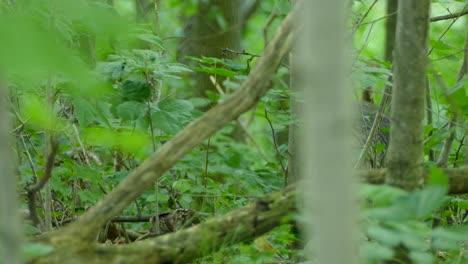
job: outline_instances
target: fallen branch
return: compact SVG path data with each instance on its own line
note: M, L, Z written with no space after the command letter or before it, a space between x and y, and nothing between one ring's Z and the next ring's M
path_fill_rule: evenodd
M449 183L449 194L457 194L468 193L468 165L463 167L456 168L450 169L441 169L448 177ZM362 170L357 173L360 179L364 182L372 184L383 184L385 181L386 169L377 169L375 170ZM430 171L426 169L424 172L424 176L427 181Z
M255 202L222 216L211 219L201 224L169 234L155 237L129 244L116 246L83 242L76 244L72 247L58 247L51 253L31 263L40 264L45 263L49 264L60 263L91 263L95 264L114 263L187 263L196 258L207 255L229 245L250 240L267 232L279 225L289 223L292 219L289 215L296 210L296 189L292 186L284 190L262 197Z

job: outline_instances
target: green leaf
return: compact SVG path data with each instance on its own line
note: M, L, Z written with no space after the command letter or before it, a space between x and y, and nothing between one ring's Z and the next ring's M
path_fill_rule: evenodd
M437 185L445 187L446 187L448 191L449 183L449 181L447 175L440 169L436 167L431 167L430 170L430 174L427 183L429 186L433 185Z
M452 48L450 47L445 43L442 41L439 40L435 41L430 41L431 46L435 49L440 50L451 50Z
M217 15L216 16L216 20L222 31L223 29L223 31L227 30L227 23L223 15L219 14Z
M289 2L289 0L276 0L275 3L275 7L279 10L282 15L285 15L289 13L291 8L291 6Z
M37 235L41 233L41 231L36 227L32 225L28 224L24 224L24 229L23 227L25 234L30 235Z
M144 116L145 110L145 105L142 103L134 101L127 101L117 106L116 111L117 115L124 121L133 121L138 119Z
M187 122L191 121L192 117L191 111L193 110L193 105L188 101L184 100L170 99L160 101L160 105L151 105L152 113L152 118L154 126L159 129L169 134L174 134L178 132Z
M362 198L368 201L371 207L379 207L392 205L396 198L406 195L406 192L401 189L395 187L383 185L360 184L359 193Z
M373 261L378 261L391 259L393 256L393 249L392 247L383 245L379 243L371 242L366 242L360 249L362 257L363 256L367 259Z
M411 219L422 219L429 216L444 203L446 202L446 195L447 191L446 188L437 185L435 186L429 186L422 190L416 191L398 199L393 207L400 210L408 212L407 216Z
M25 118L29 119L28 123L33 125L35 127L40 130L54 130L62 128L60 127L65 127L65 124L58 118L47 110L48 108L40 97L35 95L28 95L25 99L23 103L24 107L23 106L23 111Z
M398 245L402 242L400 237L400 233L396 232L393 230L377 225L372 225L368 227L367 232L368 236L386 245L393 247Z
M108 128L112 128L112 120L114 119L112 113L110 112L111 106L111 104L107 102L103 101L98 101L96 104L96 115L95 119L102 125Z
M459 243L466 243L468 236L468 226L451 226L449 227L438 227L432 231L432 240L433 245L436 249L445 250L457 250L459 247Z
M431 263L435 263L435 258L431 253L423 252L419 252L411 251L409 254L410 258L416 263L424 264Z
M189 180L183 179L181 179L174 182L172 187L173 189L178 191L182 193L186 192L191 189L191 184Z
M136 80L126 80L122 85L121 89L121 93L124 98L129 101L136 101L141 102L149 100L149 99L151 95L151 86L147 82Z
M76 115L78 121L80 125L80 127L86 127L93 123L94 122L96 118L96 113L92 110L94 110L94 107L89 100L84 99L83 97L75 96L73 99L74 108Z
M32 242L26 242L23 246L23 256L24 256L28 259L30 259L35 257L44 256L54 251L54 247L44 244Z
M232 71L225 69L221 68L209 67L203 66L201 67L197 67L194 69L198 72L202 72L207 73L214 75L227 77L232 78L236 76L236 73Z
M150 32L145 32L147 33L137 34L137 38L146 42L153 44L158 48L162 50L166 50L165 49L160 38Z

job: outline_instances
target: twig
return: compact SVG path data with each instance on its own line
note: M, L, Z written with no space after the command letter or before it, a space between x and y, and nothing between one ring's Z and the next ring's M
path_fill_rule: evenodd
M468 9L466 9L467 5L466 4L462 11L455 13L439 16L437 16L430 18L430 22L435 22L443 20L454 19L454 18L456 19L464 15L468 14Z
M80 137L77 125L74 123L73 122L72 126L76 136L77 140L79 144L85 160L86 164L90 167L91 167L91 164L88 157L88 154L84 145Z
M465 135L464 135L460 141L460 143L455 154L455 158L453 164L454 169L457 165L458 158L459 158L462 147L464 145ZM466 160L468 160L468 157L465 157Z
M238 125L243 131L258 150L260 154L261 154L265 161L268 161L268 158L265 152L260 146L255 139L248 130L247 128L249 124L253 119L253 117L255 113L255 109L254 109L250 119L248 121L248 125L244 125L240 122L239 118L235 119ZM210 80L221 95L225 95L225 94L222 88L215 78L212 76L210 76ZM258 105L256 103L255 107Z
M287 186L287 169L284 165L282 160L282 156L278 148L276 140L276 134L273 126L271 121L268 116L268 110L265 106L264 114L265 112L265 117L268 122L272 132L272 135L274 146L275 149L278 157L278 160L280 164L283 171L284 177L284 186Z
M58 148L58 144L54 139L50 144L50 150L48 153L46 160L45 168L43 177L42 177L38 183L32 186L28 187L28 192L36 192L40 190L50 178L52 174L52 170L54 165L54 163Z
M159 11L158 0L154 0L153 3L154 12L155 16L155 32L159 37L160 35L160 24Z
M433 133L427 138L423 141L423 145L426 145L431 139L434 135L436 133L442 129L448 126L450 122L450 121L446 122L445 124L438 128L434 130L434 129L431 130Z
M24 139L24 135L22 133L20 136L23 146L25 150L28 161L31 167L31 169L33 176L33 181L37 181L38 177L37 178L37 173L35 168L34 163L32 160L32 158L28 148Z
M431 94L431 89L429 79L427 75L426 78L426 106L427 124L428 126L432 126L433 124L432 105ZM431 147L428 151L429 161L433 161L435 160L435 156L434 151ZM431 130L428 134L428 137L431 137L433 132L431 128Z
M444 31L439 37L438 40L439 42L443 37L454 24L458 19L461 16L456 16L458 17L455 17ZM432 47L429 51L427 56L429 57L430 53L431 54L434 49L434 47ZM468 6L468 4L467 6L466 4L464 9Z
M445 141L443 147L436 163L438 167L444 168L447 166L451 148L456 135L454 124L455 122L455 118L450 122L449 127L450 133L448 138Z
M263 31L264 45L266 48L268 41L268 33L269 27L270 27L272 23L275 19L279 15L277 9L275 8L273 8L263 28Z
M373 29L374 24L372 24L367 34L364 42L362 46L358 51L356 57L353 62L352 65L353 68L354 66L359 59L362 52L365 48L369 42L369 39Z
M369 149L373 142L376 135L379 130L380 124L383 118L385 110L386 109L390 99L391 95L391 86L386 86L385 89L384 94L382 98L380 103L379 108L374 119L373 124L369 132L369 134L363 147L363 148L355 165L355 168L359 168L363 165L365 154L366 156L369 150ZM388 81L391 82L392 80L392 76L388 76Z
M361 26L371 24L373 24L379 21L389 18L391 16L393 16L397 14L397 12L393 12L391 13L390 13L384 16L368 22L362 23L361 22Z
M449 124L449 129L451 131L449 136L444 143L443 149L439 155L437 162L437 166L443 167L447 166L448 159L449 157L452 144L456 136L456 131L454 125L456 121L460 119L461 115L459 110L457 106L453 100L452 96L449 95L447 87L445 83L440 74L435 74L436 80L443 91L444 96L445 96L453 112L453 117Z
M356 30L360 27L363 21L368 15L374 6L378 1L379 0L374 0L374 1L367 10L366 12L356 24L353 28L352 33L353 34L354 34Z
M466 6L465 6L464 10L459 12L454 13L440 16L437 16L430 18L430 22L436 22L449 19L458 18L464 15L468 14L468 10L465 10ZM394 13L391 13L376 19L368 22L362 23L361 22L361 26L375 23L376 22L386 19L389 17L397 14L397 12L392 12Z
M211 137L208 137L207 148L206 146L205 160L204 177L203 184L206 191L207 185L208 170L209 162L209 151L210 147Z

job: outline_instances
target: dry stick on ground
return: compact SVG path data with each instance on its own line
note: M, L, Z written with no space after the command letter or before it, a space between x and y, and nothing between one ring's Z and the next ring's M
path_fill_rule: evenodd
M242 84L240 88L227 99L208 111L201 117L191 123L171 140L166 143L154 154L144 162L116 187L112 192L81 216L73 223L59 231L50 233L43 239L50 239L50 243L62 246L68 242L73 244L72 240L93 241L96 233L108 220L119 214L144 191L152 186L153 182L158 178L182 157L208 137L231 121L235 119L252 107L266 92L270 88L274 74L284 56L291 49L292 41L293 16L298 12L296 7L284 20L278 32L267 47L246 81Z

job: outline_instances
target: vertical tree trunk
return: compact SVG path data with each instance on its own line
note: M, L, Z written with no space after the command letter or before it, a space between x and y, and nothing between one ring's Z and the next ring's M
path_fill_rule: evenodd
M297 33L301 39L297 58L298 84L304 91L304 97L305 101L302 114L305 125L305 130L300 144L301 150L301 171L305 180L304 195L301 202L305 204L305 219L312 219L312 225L306 227L306 233L311 239L313 234L312 254L314 262L332 264L356 263L355 208L352 186L352 173L353 169L352 160L352 100L350 83L347 77L350 71L350 65L346 51L346 14L350 12L347 8L346 1L310 0L300 2L303 6L301 15L304 31Z
M7 102L6 98L7 94L6 89L0 81L0 170L1 172L0 177L0 261L8 261L8 263L14 264L21 263L20 248L20 236L21 232L20 227L20 222L17 210L16 181L13 171L12 154L10 150L10 139L9 132L11 129L9 125L9 120L6 103Z
M295 61L295 56L293 52L291 52L289 57L290 59L290 87L291 91L290 102L290 113L293 120L289 127L288 140L288 174L287 183L292 184L298 181L300 176L300 165L298 161L299 147L299 130L297 119L300 114L300 105L299 101L297 97L300 92L299 88L294 81L295 77L296 68Z
M397 19L397 14L398 0L387 0L387 8L386 12L387 14L386 27L385 58L388 61L393 61L393 54L395 42L395 38Z
M424 113L425 101L427 47L430 0L400 0L398 4L398 12L394 59L394 85L391 104L391 113L392 127L390 131L390 142L387 161L388 173L386 180L388 184L410 190L420 187L423 183L423 161L424 157L423 148Z
M467 32L465 40L464 53L464 57L462 65L460 71L458 75L458 81L462 81L464 77L465 78L468 78L468 29ZM465 122L464 133L465 136L464 141L465 150L464 157L464 164L468 166L468 128L466 123Z
M232 0L228 1L222 0L211 0L209 1L199 1L197 14L193 17L189 18L185 30L186 40L181 47L181 55L216 57L221 58L223 48L230 48L239 51L241 42L242 21L240 21L242 7L245 0ZM197 87L197 91L199 95L204 96L207 91L215 91L215 87L211 82L207 73L196 73Z

